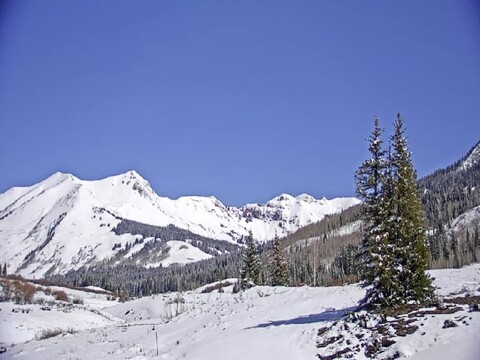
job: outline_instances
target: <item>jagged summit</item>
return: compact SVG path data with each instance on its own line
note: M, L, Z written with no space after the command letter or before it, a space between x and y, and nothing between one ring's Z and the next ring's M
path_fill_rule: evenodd
M284 193L281 194L275 197L268 201L267 202L267 203L278 202L284 202L293 200L294 198L292 195Z

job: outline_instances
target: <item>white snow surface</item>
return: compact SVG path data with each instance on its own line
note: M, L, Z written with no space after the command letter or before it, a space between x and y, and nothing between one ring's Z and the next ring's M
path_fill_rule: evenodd
M0 195L0 263L8 263L8 273L19 273L28 277L41 277L52 268L54 273L63 273L90 263L110 258L128 244L132 244L139 237L130 234L116 235L112 230L123 218L157 226L167 226L171 224L209 238L235 242L250 231L257 240L262 241L273 239L275 233L282 236L310 223L321 220L325 215L338 212L360 202L355 198L315 199L305 193L296 197L286 194L278 196L264 204L248 204L239 208L227 207L214 197L185 196L175 200L157 195L146 180L133 170L123 174L96 181L81 180L70 174L56 173L38 184L28 187L11 189Z
M169 241L166 243L169 248L167 258L157 263L147 264L146 267L151 268L162 266L166 267L172 264L185 264L202 260L207 259L212 257L212 255L206 253L186 242L180 241Z
M354 307L365 291L355 284L341 287L316 288L256 287L239 294L213 292L205 295L197 291L180 294L167 294L141 298L100 310L112 316L107 324L90 327L70 335L62 335L44 340L33 340L23 343L20 337L14 346L7 345L7 351L2 355L4 359L136 359L245 360L268 359L283 360L316 358L317 330L322 327L332 326ZM427 360L448 359L469 360L478 358L480 347L480 312L464 312L469 325L461 324L456 328L441 329L444 319L458 317L458 313L451 315L436 315L425 319L422 329L409 336L399 337L393 348L404 358ZM439 289L440 294L480 294L480 263L460 269L435 270L431 272ZM7 318L18 326L9 326L8 340L15 339L22 325L36 318L39 313L34 311L27 315L9 312L11 304L0 303L0 324L6 325ZM72 326L82 319L73 312L64 315L70 317ZM5 344L5 334L2 330L0 342ZM22 316L22 321L13 321L14 316ZM48 319L55 328L55 319ZM158 356L155 338L158 337Z

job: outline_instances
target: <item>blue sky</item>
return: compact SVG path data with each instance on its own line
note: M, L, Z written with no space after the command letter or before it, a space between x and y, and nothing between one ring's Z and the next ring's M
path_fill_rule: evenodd
M0 27L0 193L13 186L30 185L57 171L69 172L83 179L96 179L135 169L149 181L158 194L175 198L182 195L214 195L228 205L262 202L282 192L330 197L354 195L353 172L368 155L366 142L376 113L388 133L397 111L405 116L409 143L419 176L425 175L460 158L480 139L480 7L475 0L387 1L87 1L2 1Z

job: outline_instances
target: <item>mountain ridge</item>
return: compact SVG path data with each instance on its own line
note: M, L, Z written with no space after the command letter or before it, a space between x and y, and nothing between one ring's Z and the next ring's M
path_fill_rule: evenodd
M148 182L135 169L125 173L98 180L82 180L71 174L56 172L44 180L31 186L13 188L0 195L0 250L4 254L0 260L9 263L10 271L17 271L25 275L41 276L48 272L64 272L81 266L111 258L129 244L139 244L139 234L127 233L116 235L113 230L120 222L127 220L161 228L173 226L203 237L237 244L240 239L251 231L254 237L262 242L272 239L276 234L283 236L305 225L319 220L328 214L338 212L359 202L357 198L316 199L307 194L301 194L296 197L288 194L281 194L262 204L258 203L248 204L238 208L225 205L214 196L182 196L175 200L157 195ZM159 253L161 257L167 256Z

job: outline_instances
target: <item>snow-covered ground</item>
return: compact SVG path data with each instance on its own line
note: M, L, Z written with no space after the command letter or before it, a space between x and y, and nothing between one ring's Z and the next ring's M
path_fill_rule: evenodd
M88 292L53 286L49 286L47 295L44 291L38 290L34 296L32 303L19 305L11 302L0 302L0 345L9 345L29 341L41 336L44 331L55 330L66 332L71 332L115 324L124 322L101 309L117 304L105 290L98 288L89 290L104 291L105 293ZM56 301L54 295L56 291L64 291L70 301ZM38 286L44 290L48 287Z
M234 359L289 359L314 359L320 351L316 343L324 338L317 334L319 328L340 326L346 313L352 310L364 293L356 284L340 287L316 288L256 287L238 294L229 293L230 287L225 288L225 292L203 293L199 290L182 294L165 294L142 298L101 309L98 305L95 310L105 323L96 324L74 312L64 314L70 319L72 328L80 321L88 322L92 326L75 328L80 331L43 340L33 340L22 343L20 324L32 323L45 315L34 308L29 314L11 313L11 307L21 307L10 303L0 303L0 342L6 344L7 350L2 356L6 359L189 359L195 360ZM463 311L452 314L424 316L420 330L411 335L399 337L392 348L402 356L425 360L440 359L480 359L480 312ZM480 295L480 263L461 269L432 271L439 294L445 296ZM445 319L455 320L457 327L442 329ZM17 326L4 326L15 318ZM56 320L49 319L52 329L56 326ZM91 307L85 302L84 308Z
M185 264L202 260L207 259L213 256L208 254L193 246L187 242L181 241L170 241L166 243L166 244L169 249L168 253L167 258L161 261L154 263L146 265L147 267L152 268L162 266L166 267L172 264Z

